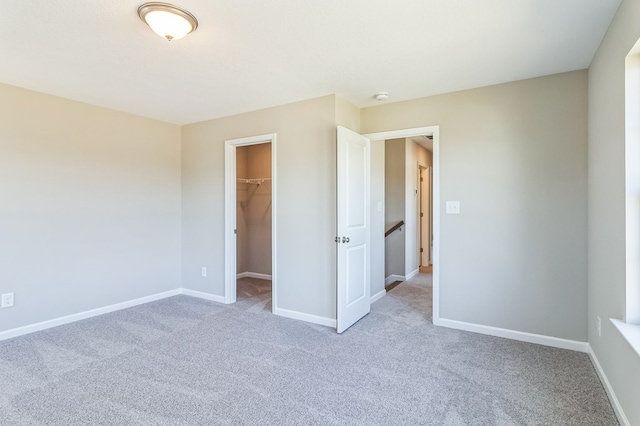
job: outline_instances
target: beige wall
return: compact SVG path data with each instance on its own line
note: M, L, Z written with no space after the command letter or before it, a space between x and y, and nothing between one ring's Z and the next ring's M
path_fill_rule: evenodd
M361 130L366 133L436 125L440 126L441 240L440 253L440 313L443 318L580 341L587 339L586 296L586 278L587 76L586 70L362 109ZM460 200L461 215L444 215L445 200Z
M335 104L336 125L340 125L348 128L356 132L360 132L360 109L355 106L343 98L334 95Z
M237 183L237 246L238 250L237 263L237 273L248 272L268 275L272 274L272 204L271 200L272 184L270 180L266 180L262 183ZM238 165L236 172L238 177L251 179L271 179L271 143L254 145L243 146L236 148L236 158Z
M177 126L0 84L0 266L0 293L15 292L14 308L0 310L0 331L6 330L142 297L180 287L180 130Z
M589 239L589 307L588 312L589 342L603 369L631 425L640 425L640 359L610 322L609 318L623 319L625 315L625 264L626 260L625 243L625 57L640 37L640 26L637 18L640 14L640 0L624 0L591 65L589 72L589 223L588 231ZM596 323L597 315L602 318L602 337L598 336Z
M406 184L405 180L406 158L406 147L405 138L385 140L385 224L384 231L388 230L400 221L405 221L406 205ZM406 244L405 245L406 226L403 226L385 238L385 278L394 275L404 276L405 272Z
M275 148L277 186L274 190L277 212L277 304L279 308L335 320L335 236L336 140L336 100L334 95L306 101L184 126L182 132L183 222L183 287L218 295L224 295L224 140L270 133L278 134ZM200 266L208 266L211 273L204 279L200 277Z

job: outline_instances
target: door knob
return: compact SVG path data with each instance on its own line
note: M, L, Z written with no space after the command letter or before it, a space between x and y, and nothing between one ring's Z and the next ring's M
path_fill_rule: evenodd
M343 237L342 239L342 243L347 243L351 240L347 237Z

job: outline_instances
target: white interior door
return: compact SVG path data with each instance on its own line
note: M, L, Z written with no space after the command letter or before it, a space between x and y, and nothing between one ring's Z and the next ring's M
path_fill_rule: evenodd
M341 333L370 312L370 208L369 204L370 190L370 143L369 139L342 126L338 126L337 133L337 235L336 239L337 253L337 332Z

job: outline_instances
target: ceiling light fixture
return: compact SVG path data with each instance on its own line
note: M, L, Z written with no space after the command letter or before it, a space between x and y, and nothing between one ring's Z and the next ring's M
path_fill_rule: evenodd
M374 98L379 101L386 101L389 97L389 96L388 92L379 92L374 95Z
M183 9L167 3L155 2L150 2L141 5L138 9L138 16L156 33L169 41L179 39L196 30L198 26L198 22L194 15Z

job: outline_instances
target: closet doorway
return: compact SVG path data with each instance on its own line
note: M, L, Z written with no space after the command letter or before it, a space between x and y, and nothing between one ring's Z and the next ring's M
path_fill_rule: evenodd
M275 134L271 134L226 141L225 216L225 303L233 303L239 300L255 296L266 297L271 292L271 311L276 310L276 249L275 168Z

